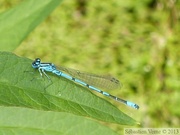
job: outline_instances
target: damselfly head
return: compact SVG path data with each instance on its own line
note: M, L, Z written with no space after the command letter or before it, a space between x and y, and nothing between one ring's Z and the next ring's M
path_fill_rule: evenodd
M33 61L32 66L34 68L39 68L41 62L40 58L37 58Z

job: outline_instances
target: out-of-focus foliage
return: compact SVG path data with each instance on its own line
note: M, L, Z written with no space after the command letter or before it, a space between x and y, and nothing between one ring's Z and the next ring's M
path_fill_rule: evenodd
M180 122L179 118L180 116L179 100L180 94L180 46L179 48L180 40L180 1L176 0L125 0L127 1L119 0L104 1L100 0L73 0L75 1L66 0L58 9L53 12L49 18L36 29L20 47L15 50L16 54L32 58L39 57L44 61L50 61L57 64L90 72L99 73L109 73L114 75L120 79L123 84L121 91L118 90L110 92L120 97L134 101L140 105L140 111L133 110L132 117L139 121L141 123L141 127L178 127ZM1 9L8 8L16 3L13 1L4 1L0 3ZM119 127L112 124L112 128L119 128L116 130L121 130L124 126ZM124 106L117 104L121 108Z
M3 51L12 51L16 49L27 37L38 25L46 19L49 15L61 2L61 0L45 0L47 1L41 0L29 0L27 1L21 2L20 4L0 14L0 50Z

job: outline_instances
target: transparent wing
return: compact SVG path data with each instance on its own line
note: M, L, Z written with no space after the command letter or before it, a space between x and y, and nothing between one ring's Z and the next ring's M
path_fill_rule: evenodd
M90 85L98 88L107 89L111 90L112 89L118 89L116 88L120 87L120 81L115 78L109 75L99 75L93 74L82 72L81 72L78 70L73 69L60 66L60 67L57 68L64 73L68 74L73 77L82 81Z

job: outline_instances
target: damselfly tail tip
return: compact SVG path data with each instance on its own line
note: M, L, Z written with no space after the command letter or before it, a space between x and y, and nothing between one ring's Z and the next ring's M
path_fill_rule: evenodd
M139 109L139 106L137 104L127 101L127 105L132 107L136 109Z
M136 104L134 104L134 108L137 109L139 109L139 106Z

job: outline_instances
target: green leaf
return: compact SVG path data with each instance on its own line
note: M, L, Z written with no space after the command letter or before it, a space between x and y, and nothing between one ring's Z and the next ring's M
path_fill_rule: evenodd
M28 0L24 1L17 6L5 12L0 14L0 50L12 51L13 50L27 37L29 33L45 19L56 7L60 4L61 0Z
M0 107L0 134L17 135L21 134L24 135L41 135L39 134L46 135L58 135L62 134L73 135L87 135L85 134L92 135L96 134L101 135L117 135L115 132L108 128L98 123L88 119L85 119L82 117L67 113L61 112L57 112L34 110L25 108L15 107Z
M7 106L15 106L32 108L40 110L44 110L62 112L66 112L71 113L76 115L90 117L98 120L120 124L129 125L133 125L137 124L137 122L122 112L116 107L107 101L95 95L88 89L77 84L62 77L59 77L51 73L47 73L52 80L53 84L45 77L41 78L39 73L37 69L33 69L31 66L32 61L26 58L22 58L15 55L11 53L4 52L0 52L0 105Z

